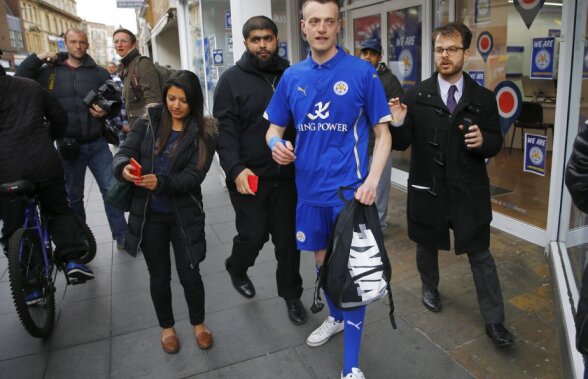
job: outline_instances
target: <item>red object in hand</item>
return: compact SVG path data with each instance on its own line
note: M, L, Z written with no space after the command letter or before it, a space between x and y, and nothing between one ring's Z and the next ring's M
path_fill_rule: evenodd
M248 178L248 183L251 190L255 193L257 192L258 188L258 176L254 175L249 175Z
M130 163L132 167L131 173L132 175L140 177L141 176L142 168L140 164L133 158L131 158L130 161Z

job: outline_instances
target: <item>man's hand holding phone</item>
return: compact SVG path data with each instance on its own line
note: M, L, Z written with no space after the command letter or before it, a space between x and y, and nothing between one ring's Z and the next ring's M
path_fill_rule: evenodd
M235 185L237 190L240 194L247 195L255 195L257 188L258 182L258 178L250 169L246 168L240 172L235 179Z

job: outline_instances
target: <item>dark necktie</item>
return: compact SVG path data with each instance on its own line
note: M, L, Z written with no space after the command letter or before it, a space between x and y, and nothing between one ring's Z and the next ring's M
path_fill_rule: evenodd
M451 85L448 91L448 96L446 105L450 112L453 113L457 104L454 96L457 89L456 85Z

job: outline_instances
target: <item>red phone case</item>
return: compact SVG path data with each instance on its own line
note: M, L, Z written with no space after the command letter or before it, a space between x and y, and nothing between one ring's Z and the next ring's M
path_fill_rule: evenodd
M257 192L258 188L258 176L254 175L249 175L248 178L248 183L251 190L255 193Z
M134 158L131 158L130 161L131 166L133 167L132 174L136 176L141 176L142 167L141 166Z

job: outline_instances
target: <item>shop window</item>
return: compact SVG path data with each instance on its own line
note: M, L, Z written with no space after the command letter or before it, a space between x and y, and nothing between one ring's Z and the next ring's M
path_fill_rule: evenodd
M478 82L492 91L501 83L516 87L507 101L499 102L499 106L505 115L522 108L524 102L532 102L541 106L543 117L542 122L554 124L556 101L555 93L562 10L561 2L537 2L535 9L518 9L513 2L456 0L456 19L464 22L472 31L473 35L466 71ZM551 167L553 132L558 128L524 129L514 127L516 119L505 118L502 127L506 143L513 148L503 148L500 153L489 161L487 166L491 182L491 197L493 210L507 216L542 229L546 229ZM521 94L520 100L516 95L517 91Z

